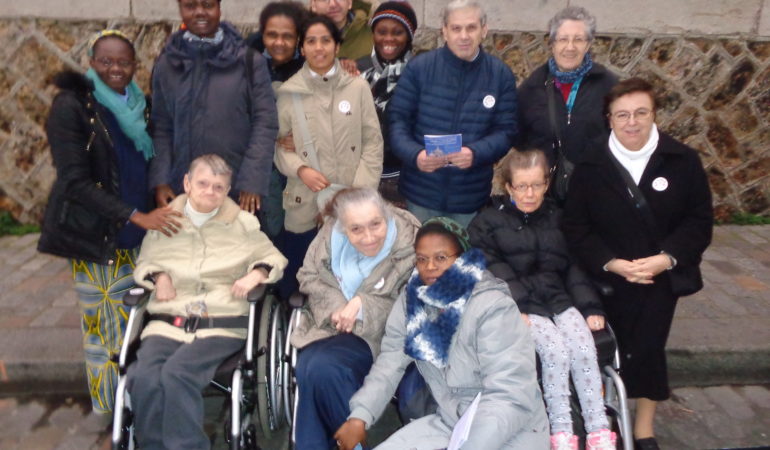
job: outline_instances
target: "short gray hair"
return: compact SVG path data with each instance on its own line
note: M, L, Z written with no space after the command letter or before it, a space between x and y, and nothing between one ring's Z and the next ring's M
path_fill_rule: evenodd
M191 163L188 172L188 176L192 178L193 173L200 164L204 164L209 167L213 174L216 176L222 175L227 177L230 183L232 176L232 170L223 158L215 154L205 154L194 159Z
M386 203L380 194L376 189L369 187L361 187L357 188L346 188L341 190L335 194L331 201L328 202L325 208L324 215L338 220L336 226L344 228L345 224L343 223L347 212L354 206L368 203L373 204L379 209L384 218L389 219L391 215Z
M587 38L589 42L593 41L596 30L596 18L588 12L585 8L577 6L569 6L556 13L548 22L549 34L549 43L553 43L556 38L556 35L563 22L568 20L581 21L585 24Z
M487 22L487 16L486 12L479 2L474 0L452 0L443 8L442 17L443 25L447 27L450 14L457 10L468 8L475 8L478 12L482 28Z

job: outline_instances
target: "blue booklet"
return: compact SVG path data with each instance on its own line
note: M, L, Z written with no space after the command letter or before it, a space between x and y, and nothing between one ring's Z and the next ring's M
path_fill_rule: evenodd
M426 151L429 156L439 156L459 152L462 146L462 134L454 134L450 135L424 135L424 142Z

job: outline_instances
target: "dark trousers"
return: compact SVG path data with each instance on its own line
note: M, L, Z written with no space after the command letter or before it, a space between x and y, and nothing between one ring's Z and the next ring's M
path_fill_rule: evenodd
M212 378L218 366L228 357L239 351L245 343L240 339L221 337L198 338L191 343L185 343L158 336L150 336L143 340L137 354L137 360L129 369L128 373L131 398L138 444L143 450L166 449L210 449L210 441L203 429L204 414L202 392Z
M350 413L349 400L361 386L373 363L373 358L368 344L361 338L352 334L341 334L309 344L299 354L296 372L299 399L295 429L297 450L336 448L333 436L337 430L347 419Z
M282 278L278 284L280 297L284 299L289 299L290 295L298 290L298 283L296 277L298 270L302 265L309 246L317 234L318 230L314 228L310 230L302 233L295 233L284 230L282 233L283 246L282 251L288 262Z

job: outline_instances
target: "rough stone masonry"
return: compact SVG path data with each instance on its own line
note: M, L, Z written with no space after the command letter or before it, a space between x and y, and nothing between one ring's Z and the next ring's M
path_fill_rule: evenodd
M594 58L623 76L639 75L652 81L663 94L658 121L661 128L699 151L712 185L717 217L725 218L738 211L770 215L770 0L652 0L647 2L586 0L579 3L565 0L482 0L489 13L490 33L483 46L506 62L521 81L548 58L546 24L549 17L569 3L582 5L598 17L598 34L592 48ZM40 219L54 174L44 131L46 113L57 90L49 83L55 73L65 68L79 69L87 66L86 45L91 34L106 27L119 28L136 41L140 64L135 78L146 91L152 64L167 37L179 24L175 0L28 0L24 2L4 2L0 7L0 118L0 210L8 210L22 222L34 222ZM440 11L445 2L436 0L413 0L421 26L415 45L419 52L442 45ZM253 31L265 0L226 0L223 4L223 18L236 22L244 34Z

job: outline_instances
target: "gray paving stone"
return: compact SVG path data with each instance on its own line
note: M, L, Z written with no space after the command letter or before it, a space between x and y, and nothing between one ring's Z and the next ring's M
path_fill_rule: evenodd
M66 430L54 427L43 427L36 429L32 432L23 436L19 446L20 449L52 449L67 436Z
M46 410L44 406L37 402L21 403L11 411L10 415L6 415L0 423L0 437L13 436L20 436L30 431L37 422L44 414Z
M751 419L756 415L747 402L731 387L727 386L717 386L715 387L708 387L704 389L704 394L709 397L712 401L725 411L730 418L735 419L739 421L743 421Z
M702 388L685 387L687 388L680 388L673 390L673 397L677 403L688 409L696 411L712 411L716 409L716 407L711 401L709 397L704 393Z
M745 386L738 388L744 398L748 399L753 404L759 407L759 408L770 409L770 390L763 386Z
M94 448L98 448L97 444L99 440L103 438L103 437L97 434L77 434L64 437L60 443L56 445L55 450L85 450Z
M44 327L53 327L58 323L62 316L69 312L71 308L67 307L54 307L45 309L28 325L33 328Z
M72 433L79 428L80 424L85 418L83 411L80 405L72 404L67 405L65 404L54 411L48 418L48 422L53 426L65 429Z

